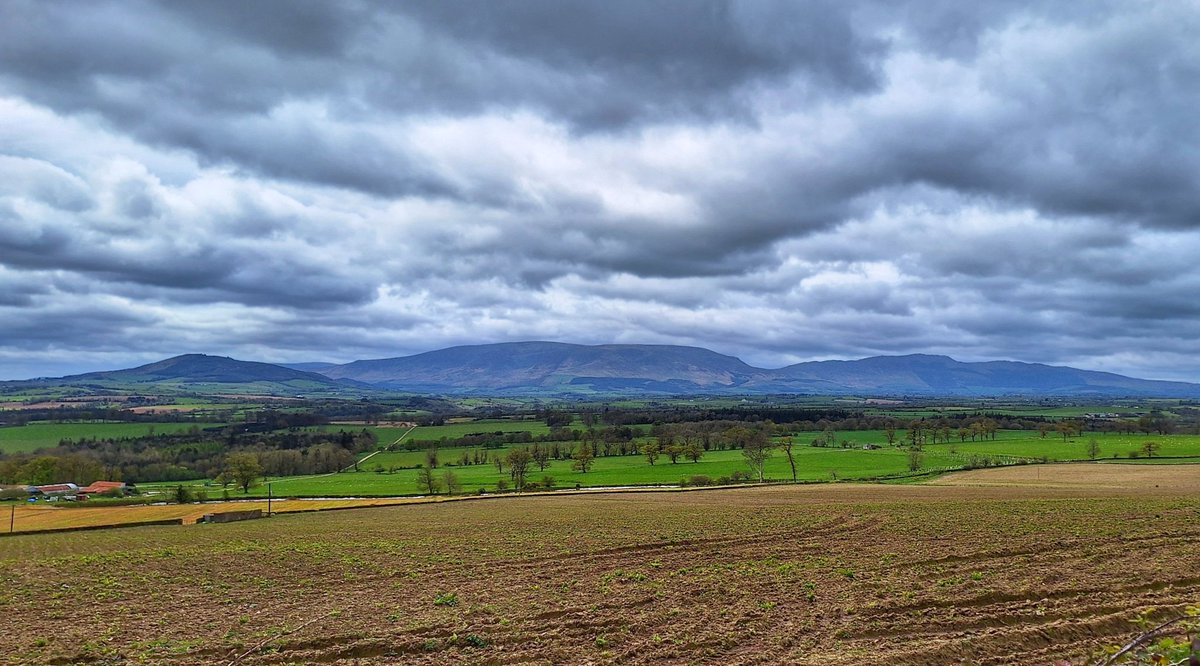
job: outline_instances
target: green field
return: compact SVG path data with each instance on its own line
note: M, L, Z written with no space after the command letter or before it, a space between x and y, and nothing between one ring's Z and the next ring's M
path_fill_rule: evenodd
M646 485L676 485L686 476L705 475L715 479L748 468L740 451L711 451L696 463L682 460L673 465L664 455L653 467L641 455L598 457L589 473L571 470L572 461L552 461L544 472L531 464L528 480L538 482L545 476L553 477L558 488ZM275 496L345 496L414 495L422 493L416 483L416 466L425 460L421 452L382 453L366 461L359 472L346 472L324 476L271 479ZM836 479L855 479L907 473L907 452L895 448L870 451L858 449L828 449L805 446L795 448L799 480L805 481L826 481ZM462 484L464 492L474 492L481 488L494 492L500 479L509 480L507 467L502 475L493 464L455 466L442 464L437 473L439 477L446 471L453 472ZM767 479L783 480L791 478L790 468L782 452L776 452L766 465ZM930 452L924 460L927 467L948 468L963 465L961 456ZM392 465L410 467L393 473L372 471L377 463L386 469ZM251 489L251 496L266 496L267 488L262 485ZM460 449L443 449L443 462L448 460ZM138 484L145 491L155 489L156 485L170 487L177 484ZM205 488L211 497L222 490L216 486ZM505 448L488 452L504 454ZM241 492L230 490L232 496L241 496Z
M42 448L55 447L62 439L109 438L145 436L152 431L156 433L168 433L185 431L193 427L205 428L221 425L212 423L171 422L166 423L87 422L89 423L34 423L22 426L0 428L0 452L7 453L31 452Z
M960 468L985 457L1004 463L1087 459L1086 442L1093 438L1100 444L1100 460L1148 463L1195 462L1200 458L1200 435L1086 435L1064 441L1062 437L1026 431L999 431L995 440L925 444L922 470L937 471ZM679 484L682 478L700 474L714 479L749 469L740 451L708 451L697 464L681 458L675 465L664 455L652 466L640 455L597 457L593 469L586 474L572 469L572 460L552 461L544 472L531 464L527 479L539 483L545 475L552 477L557 488ZM909 473L907 450L886 445L883 431L847 431L836 433L837 448L812 447L810 443L819 433L805 432L794 435L798 479L807 482L862 479L902 475ZM425 451L391 451L377 453L360 465L360 470L322 476L271 479L276 496L356 496L413 495L421 492L416 483L417 467L425 463ZM500 480L511 481L507 469L499 473L494 464L460 466L454 463L463 452L475 449L447 447L440 450L439 478L446 470L455 473L465 492L495 491ZM528 428L537 433L546 431L545 424L532 421L490 421L417 428L409 437L424 440L442 437L458 437L474 432L515 431ZM790 480L792 474L782 451L777 449L765 467L767 480ZM405 430L393 428L373 428L382 446L396 440ZM1140 449L1147 440L1160 444L1156 458L1143 458ZM213 496L222 491L220 487L195 485ZM506 455L508 448L486 450L490 457ZM251 490L251 496L266 496L265 484ZM863 450L865 443L884 445L880 450ZM897 442L903 442L903 431L897 431ZM152 490L156 484L142 484L143 489ZM564 442L560 446L570 449L575 444ZM843 441L849 442L849 448L840 448Z
M437 426L424 426L416 428L409 437L410 439L427 440L438 440L442 438L454 439L477 433L512 432L529 432L534 436L546 434L551 429L541 420L490 419L448 424ZM376 433L382 445L394 441L407 430L401 428L369 427L368 430ZM581 428L582 424L577 422L570 427Z

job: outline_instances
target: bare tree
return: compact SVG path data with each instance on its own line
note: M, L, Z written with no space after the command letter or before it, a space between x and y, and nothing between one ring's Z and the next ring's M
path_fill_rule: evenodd
M431 468L427 467L423 467L418 469L416 482L418 487L427 494L432 495L436 494L440 490L441 484Z
M540 471L544 471L548 465L551 457L549 447L546 447L536 444L532 447L531 455L533 460L538 466Z
M924 423L919 420L913 420L909 425L906 436L908 440L910 448L919 450L924 444L926 435ZM972 424L972 440L978 431L976 424Z
M908 467L910 471L915 472L920 470L922 466L924 458L923 452L918 448L910 448L908 452Z
M446 488L446 493L452 495L462 492L462 485L455 473L449 470L445 470L443 474L442 481Z
M1094 437L1088 440L1086 449L1088 457L1094 461L1099 455L1101 447L1099 441Z
M793 453L793 446L794 446L792 438L790 437L784 437L781 441L781 446L787 457L791 470L793 482L797 482L797 471ZM894 439L894 428L892 434Z

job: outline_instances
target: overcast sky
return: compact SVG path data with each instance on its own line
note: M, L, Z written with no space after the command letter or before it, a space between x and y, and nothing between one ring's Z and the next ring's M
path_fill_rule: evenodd
M0 379L123 367L190 351L269 361L378 359L462 344L538 339L585 343L667 343L705 346L767 368L805 360L919 352L948 354L962 360L1010 359L1064 364L1155 378L1200 380L1200 13L1196 2L792 2L485 0L477 2L68 2L7 0L0 4Z

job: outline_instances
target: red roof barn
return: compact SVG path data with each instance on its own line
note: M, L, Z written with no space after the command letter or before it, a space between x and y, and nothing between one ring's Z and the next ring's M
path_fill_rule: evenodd
M126 486L125 482L109 481L96 481L86 487L77 491L82 494L99 494L114 490L123 490Z

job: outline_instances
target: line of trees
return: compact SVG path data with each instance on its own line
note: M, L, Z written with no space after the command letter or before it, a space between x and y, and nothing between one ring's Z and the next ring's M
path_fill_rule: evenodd
M377 446L376 436L368 430L327 432L307 431L256 432L244 433L230 427L219 433L204 432L195 427L191 432L102 439L65 440L58 447L31 454L0 455L0 483L40 485L63 482L87 484L97 480L121 480L132 483L151 481L171 481L218 477L226 470L228 454L241 453L253 456L266 476L283 476L334 472L354 465L358 455Z

